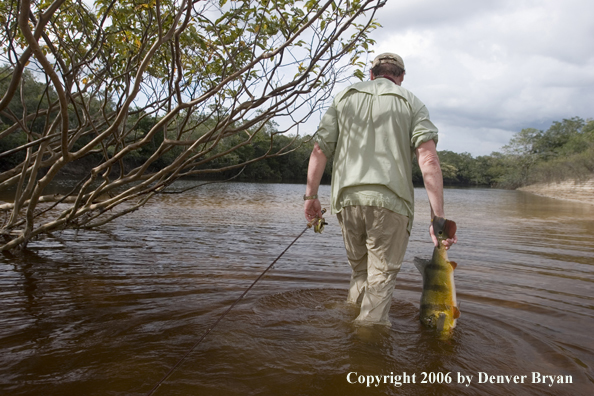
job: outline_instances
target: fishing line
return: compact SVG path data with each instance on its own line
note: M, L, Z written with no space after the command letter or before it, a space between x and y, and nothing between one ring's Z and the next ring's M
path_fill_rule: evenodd
M169 371L145 396L151 396L156 391L159 386L163 384L180 365L191 353L233 308L252 288L274 265L305 232L314 225L314 226L314 231L316 226L323 228L323 218L319 219L317 218L310 222L307 226L285 249L258 277L235 301L200 338L188 351ZM321 220L318 225L313 222ZM319 228L315 232L322 232ZM326 211L323 209L322 214Z

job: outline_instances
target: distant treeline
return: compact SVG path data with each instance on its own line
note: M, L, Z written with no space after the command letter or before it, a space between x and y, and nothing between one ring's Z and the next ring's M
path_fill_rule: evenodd
M438 151L445 185L453 186L487 186L512 189L533 183L560 181L568 179L585 179L594 176L594 120L586 121L578 117L554 122L546 131L529 128L518 132L500 152L494 152L490 155L474 157L468 153L457 153L445 150ZM295 144L301 145L298 149L283 156L269 159L249 165L240 177L241 180L265 180L283 182L305 182L309 157L313 144L311 136L307 136ZM417 185L422 185L422 174L415 160L413 168L413 182ZM330 162L326 168L322 182L329 183L331 179L331 167ZM249 151L238 155L253 155L252 150L263 150L256 145ZM285 143L290 139L280 135L278 145Z
M511 189L540 182L550 182L571 179L585 179L594 175L594 120L586 121L578 117L555 122L545 131L529 128L518 132L500 152L494 152L490 155L474 157L468 153L457 153L445 150L438 151L445 185L453 186L487 186ZM263 160L248 166L238 179L248 181L268 181L305 183L309 156L313 147L313 140L311 136L306 136L292 143L299 148L283 156ZM269 131L268 137L264 136L252 146L245 147L242 151L233 153L240 157L235 161L243 161L251 156L258 155L269 148ZM422 174L415 160L413 168L413 182L417 185L422 185ZM276 137L275 147L281 147L289 142L291 138L281 135ZM331 165L329 160L323 178L322 183L331 183ZM221 175L215 174L217 178L226 178L232 176L233 171Z
M494 152L490 155L474 157L467 153L460 154L449 151L438 151L445 185L488 186L512 189L531 184L561 181L570 179L583 180L594 176L594 120L584 120L578 117L555 122L545 131L532 128L524 129L514 135L508 144L503 147L502 152ZM416 167L415 182L420 182L420 170Z
M588 178L594 174L594 121L575 117L554 122L546 131L529 128L518 132L500 152L494 152L490 155L474 157L468 153L456 153L449 151L438 151L445 184L463 186L491 186L503 188L515 188L533 183ZM308 159L313 146L312 136L293 137L280 134L275 123L271 121L263 125L256 125L253 130L244 132L255 136L249 145L240 144L245 138L235 134L224 138L209 153L210 160L203 167L216 172L203 174L205 178L222 180L235 176L240 172L238 168L219 172L218 169L229 168L269 153L283 152L290 148L285 154L264 159L247 165L235 180L306 183ZM14 123L14 114L22 114L24 110L21 101L13 100L9 106L8 111L0 113L0 153L13 149L27 143L29 137L21 130L8 131ZM45 102L53 100L54 93L47 91L45 85L35 80L30 73L25 73L22 94L26 108L31 113ZM145 162L172 132L156 134L151 145L146 145L132 153L122 165L126 168L131 169ZM129 138L140 139L159 121L158 117L140 113L131 113L127 120L134 132ZM102 160L100 152L89 156L65 169L67 177L82 175ZM0 158L0 172L4 172L20 164L25 158L26 150L20 150ZM216 119L194 114L190 121L200 125L190 138L196 139L211 128ZM161 168L172 162L182 147L172 149L153 163L150 167ZM28 125L30 136L44 136L42 117L38 117ZM413 169L413 182L422 186L422 177L419 167L415 162ZM331 160L329 162L321 182L329 184L331 176ZM76 143L74 149L92 139L94 135L89 134ZM7 78L0 78L0 92L5 91L8 83ZM79 121L73 113L69 124L76 126ZM113 148L106 147L106 152L109 156Z
M487 186L512 189L526 185L542 182L551 182L569 179L585 179L594 176L594 120L586 121L578 117L553 122L547 131L528 128L518 132L500 152L494 152L489 155L474 157L468 153L457 153L445 150L438 151L445 185L453 186ZM288 182L305 182L309 155L313 146L311 136L306 136L298 149L284 156L265 160L248 166L242 176L244 180L266 180ZM413 182L417 185L422 185L422 174L415 160L413 168ZM329 183L331 178L331 167L329 163L324 173L323 182Z
M457 153L445 150L438 151L445 185L454 186L486 186L512 189L533 183L560 181L568 179L585 179L594 176L594 120L585 121L577 117L553 123L548 130L524 129L514 136L501 152L494 152L490 155L474 157L468 153ZM276 124L270 123L256 137L251 145L242 146L229 154L215 159L208 164L209 169L224 168L262 155L269 151L273 152L289 144L293 149L284 155L265 159L249 164L239 173L239 169L205 174L204 178L212 180L224 180L238 175L235 180L250 181L305 183L309 158L313 145L313 136L293 137L276 134ZM17 133L0 140L0 152L9 150L26 138ZM0 168L8 169L24 155L24 151L11 156L0 158ZM131 168L143 162L152 154L152 150L144 148L136 153L137 160L125 165ZM230 137L220 144L213 153L213 156L234 146L237 137ZM417 185L422 185L422 174L415 159L413 166L413 182ZM151 127L158 120L145 118L139 123L140 133ZM331 183L331 161L329 161L321 183ZM78 171L91 167L96 163L91 156L81 163ZM167 165L167 157L152 166L158 167ZM161 142L157 137L152 147L157 148ZM75 177L78 169L68 168ZM172 160L175 153L171 152Z

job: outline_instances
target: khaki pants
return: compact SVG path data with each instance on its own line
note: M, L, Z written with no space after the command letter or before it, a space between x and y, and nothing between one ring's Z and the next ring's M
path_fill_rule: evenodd
M390 326L388 316L397 274L400 268L408 244L409 236L407 231L408 217L396 213L384 208L372 206L346 206L337 216L341 227L347 255L352 271L350 286L347 301L354 304L361 303L360 315L354 321L369 324L380 324Z

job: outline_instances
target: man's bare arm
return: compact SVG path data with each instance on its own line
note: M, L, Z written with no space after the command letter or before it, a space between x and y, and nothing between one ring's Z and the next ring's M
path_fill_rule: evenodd
M307 183L305 195L310 196L317 195L322 176L327 162L327 158L316 142L315 144L310 157L308 168ZM316 217L322 217L320 199L315 199L313 200L306 200L304 206L305 216L308 221Z
M419 166L423 175L424 184L428 195L431 209L431 218L433 219L434 216L445 217L443 191L443 180L440 165L439 158L437 154L435 143L432 139L421 144L416 150ZM457 235L454 236L442 242L447 249L452 245L457 242ZM438 242L433 232L433 228L431 225L430 230L430 234L435 246L438 246Z

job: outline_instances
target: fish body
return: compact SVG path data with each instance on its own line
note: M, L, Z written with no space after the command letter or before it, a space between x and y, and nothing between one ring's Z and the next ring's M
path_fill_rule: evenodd
M439 247L434 248L433 255L431 260L426 260L418 258L414 258L414 264L421 273L423 278L423 289L421 297L420 312L420 321L427 327L434 328L439 332L448 332L456 326L456 320L460 315L456 298L456 293L454 281L454 270L458 264L448 260L447 251L440 242L449 237L444 230L439 236L436 232L439 242ZM448 220L442 219L446 222L454 223L448 224L444 229L449 229L452 235L455 233L455 223Z

